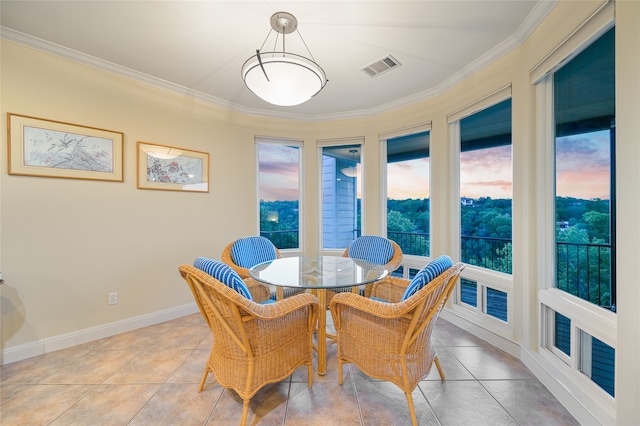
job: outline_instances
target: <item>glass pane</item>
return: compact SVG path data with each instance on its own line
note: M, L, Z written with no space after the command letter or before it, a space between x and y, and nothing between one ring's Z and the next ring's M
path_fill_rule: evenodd
M596 338L581 330L580 333L581 349L580 364L579 369L601 388L614 398L615 388L615 349Z
M468 279L462 278L460 279L461 301L464 303L477 308L477 282Z
M489 315L506 322L508 321L507 300L507 293L502 291L496 290L492 288L486 287L486 313Z
M361 215L360 184L361 180L360 145L342 145L342 146L322 147L322 191L323 249L344 249L357 237L361 234Z
M420 134L387 139L387 237L400 245L404 254L410 255L429 256L430 252L429 245L429 151L430 135L428 131Z
M615 221L614 179L615 115L615 83L614 28L604 35L568 63L554 75L554 109L556 129L555 147L556 287L578 297L605 308L615 310Z
M571 338L571 320L557 312L554 312L555 316L554 329L554 346L564 353L568 356L570 356Z
M512 164L511 137L511 100L509 99L470 116L460 121L461 144L460 165L461 222L461 260L466 263L510 274L512 270Z
M300 187L299 179L300 173L300 147L271 144L258 144L259 179L258 192L260 211L260 235L270 239L278 249L299 248L299 209Z

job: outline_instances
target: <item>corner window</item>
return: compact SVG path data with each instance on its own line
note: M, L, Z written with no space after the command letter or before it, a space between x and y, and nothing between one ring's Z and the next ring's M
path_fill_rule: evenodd
M565 58L558 58L557 68L550 68L538 83L539 123L543 129L539 143L539 164L550 164L554 167L539 169L543 178L539 198L544 216L540 223L544 232L541 242L544 276L538 296L543 308L541 329L545 334L544 347L555 356L551 361L560 360L572 370L571 380L582 385L586 375L594 386L586 388L608 396L613 404L615 394L616 310L616 248L615 149L616 145L615 108L615 26L603 29L595 24L592 35L583 40L571 41L571 45L580 45L580 51Z
M556 288L601 307L615 311L615 181L614 177L615 143L615 35L613 28L557 71L553 77L555 136L555 194Z

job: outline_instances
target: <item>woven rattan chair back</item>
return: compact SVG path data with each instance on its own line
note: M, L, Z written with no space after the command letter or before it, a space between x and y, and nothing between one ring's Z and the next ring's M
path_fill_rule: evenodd
M234 260L232 254L234 246L238 240L234 240L227 245L223 250L221 257L221 261L227 264L233 268L238 274L242 279L246 279L250 278L249 268L256 265L250 265L249 267L243 266L238 265ZM279 250L275 246L271 244L275 254L274 258L281 258L282 256ZM260 241L266 243L267 239L263 237L245 237L248 238L260 239Z
M344 257L354 257L352 253L352 246L364 243L365 244L371 244L374 248L377 243L376 240L379 240L385 244L388 244L392 249L391 257L384 263L380 263L383 266L390 271L390 273L399 268L403 259L403 252L399 245L394 241L382 237L365 235L357 238L345 249L342 255ZM357 258L373 263L379 263L375 259L376 255L366 256L358 255ZM372 240L370 243L366 240Z
M366 235L357 238L346 248L342 254L343 257L353 257L352 246L365 244L374 247L378 245L382 246L387 245L391 247L391 257L384 263L376 261L381 257L372 251L370 255L363 254L363 250L358 252L357 259L364 260L370 263L379 264L389 271L389 274L399 268L403 259L403 252L399 245L395 242L386 238L377 236ZM329 303L335 294L345 292L357 292L368 297L371 292L372 284L368 284L360 287L349 287L333 289L327 291L327 301Z
M212 372L221 386L234 390L243 400L241 424L246 424L250 399L266 384L280 381L291 375L298 367L306 365L308 370L308 386L312 386L313 335L318 314L318 305L316 297L310 294L302 293L275 303L263 305L251 301L204 272L190 265L180 265L179 271L193 293L195 301L211 330L213 335L213 345L197 392L203 391L208 373Z

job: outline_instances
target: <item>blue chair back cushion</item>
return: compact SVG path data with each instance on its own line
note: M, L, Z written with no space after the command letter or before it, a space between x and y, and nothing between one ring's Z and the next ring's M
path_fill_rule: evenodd
M277 256L275 247L269 239L259 236L252 236L239 239L235 241L231 248L231 257L234 263L239 266L245 268L250 268L260 263L276 259Z
M394 248L392 244L388 239L378 236L362 236L356 239L349 245L348 256L351 258L360 259L378 265L384 265L392 259L394 252Z
M443 255L433 260L418 272L414 277L408 286L401 300L404 301L421 289L427 284L449 268L453 266L452 260L449 256Z
M228 265L222 262L203 257L199 257L194 262L194 267L195 267L210 275L216 279L234 290L249 300L253 300L248 288L244 282L236 272Z

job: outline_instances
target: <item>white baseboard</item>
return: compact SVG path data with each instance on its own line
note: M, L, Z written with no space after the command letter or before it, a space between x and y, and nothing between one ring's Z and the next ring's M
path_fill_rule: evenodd
M81 344L144 327L157 324L184 316L199 312L195 302L185 305L131 318L56 336L17 346L4 348L0 354L0 365L6 364Z

